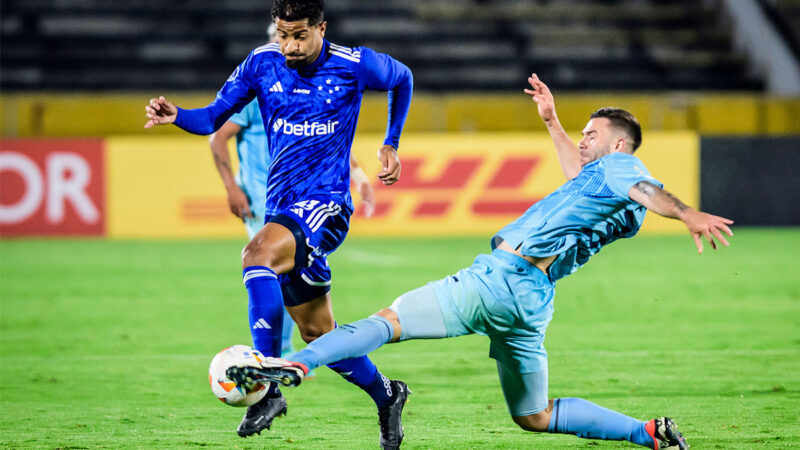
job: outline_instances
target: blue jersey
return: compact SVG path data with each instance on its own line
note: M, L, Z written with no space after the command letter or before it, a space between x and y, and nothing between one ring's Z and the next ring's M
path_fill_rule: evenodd
M192 133L207 134L219 128L231 114L240 110L254 98L258 99L267 134L271 160L267 187L266 214L271 215L297 202L317 197L331 198L353 210L349 187L349 157L364 89L389 91L389 118L385 143L397 147L410 102L413 83L410 71L406 66L388 56L364 47L348 48L324 41L320 56L312 64L296 69L288 67L277 43L267 44L256 49L237 67L209 106L196 110L179 109L175 124Z
M265 204L268 167L270 162L267 140L262 118L257 101L252 101L240 112L230 117L229 121L241 127L236 136L239 167L236 177L237 183L247 195L250 201L251 211L263 221L265 210Z
M564 184L555 191L529 208L524 214L501 230L497 235L523 255L537 257L558 256L549 268L550 279L554 281L574 272L604 246L620 238L632 237L637 233L644 219L646 208L631 200L628 194L631 187L641 181L647 181L659 186L663 185L651 176L642 162L635 156L625 153L611 153L584 166L578 176Z

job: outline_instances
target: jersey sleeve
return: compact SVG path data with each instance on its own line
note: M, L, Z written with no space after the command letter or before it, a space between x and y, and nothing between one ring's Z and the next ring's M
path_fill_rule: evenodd
M244 108L241 112L236 113L231 116L228 120L233 123L243 128L247 128L253 124L253 109L258 107L258 102L254 100L246 106Z
M606 182L610 189L617 195L623 198L630 200L629 193L630 189L636 184L642 181L646 181L663 188L663 184L650 175L649 171L639 159L633 155L625 153L612 153L603 158L605 169L605 174Z
M368 48L361 47L361 59L357 68L357 74L361 86L365 89L381 91L388 91L388 116L386 133L384 144L398 148L400 135L406 119L410 105L413 89L413 77L409 68L402 63L385 54L376 52Z
M217 130L235 113L239 112L254 98L256 94L253 88L251 69L255 53L251 53L234 71L219 91L214 101L204 108L190 109L178 108L178 113L175 121L175 125L191 133L204 135L213 133Z

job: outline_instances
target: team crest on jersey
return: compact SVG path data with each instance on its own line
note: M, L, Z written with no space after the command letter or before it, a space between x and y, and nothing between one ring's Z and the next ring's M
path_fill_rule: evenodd
M237 67L227 80L227 82L230 82L235 80L238 76L240 71L240 67L237 66Z

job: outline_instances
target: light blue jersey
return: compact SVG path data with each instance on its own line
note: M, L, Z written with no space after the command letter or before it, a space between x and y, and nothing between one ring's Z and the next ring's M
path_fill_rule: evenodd
M239 169L236 176L237 183L248 197L250 209L255 218L246 218L245 222L251 238L264 225L268 170L270 159L267 140L262 118L257 101L252 101L239 113L232 115L229 121L241 127L236 136Z
M632 200L628 194L631 187L641 181L647 181L659 186L664 186L651 176L642 162L635 156L625 153L612 153L584 166L578 176L564 184L555 191L529 208L524 214L498 232L497 236L524 255L536 257L558 256L549 269L550 280L555 281L574 272L604 246L620 238L633 237L641 227L647 209Z

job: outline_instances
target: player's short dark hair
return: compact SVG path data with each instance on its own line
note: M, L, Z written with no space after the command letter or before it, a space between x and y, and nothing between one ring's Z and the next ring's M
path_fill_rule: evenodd
M634 152L638 149L642 141L642 136L641 127L638 121L634 115L627 111L619 108L609 107L603 107L592 113L590 118L605 118L609 120L614 127L622 131L628 135Z
M309 25L316 25L324 22L324 0L275 0L271 10L272 20L279 19L286 21L297 21L307 19Z

